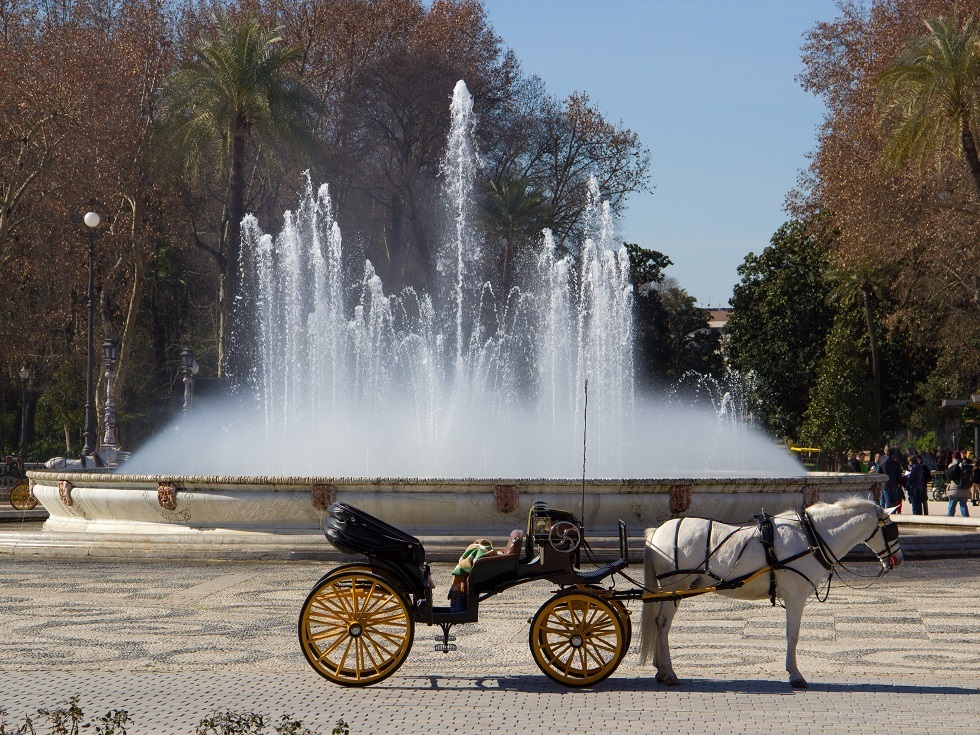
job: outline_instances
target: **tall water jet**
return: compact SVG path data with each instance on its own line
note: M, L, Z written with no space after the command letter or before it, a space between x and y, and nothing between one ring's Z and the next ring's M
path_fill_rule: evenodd
M440 170L447 199L447 234L440 250L434 296L409 289L388 295L370 260L364 262L356 283L343 283L343 243L327 187L308 184L297 209L285 215L282 230L276 237L263 233L252 216L243 225L242 267L251 289L240 304L246 309L255 359L251 383L261 417L243 420L263 426L263 438L244 452L235 446L236 430L214 431L214 416L190 416L179 429L182 437L194 436L195 453L169 452L166 462L143 450L131 462L136 470L223 474L427 477L577 477L581 471L585 380L589 381L588 462L592 476L624 478L739 473L799 474L801 468L758 433L734 443L729 427L709 413L678 412L635 396L633 365L632 290L627 252L615 242L612 213L593 178L589 185L580 243L566 243L562 257L551 232L544 231L522 286L500 295L480 280L481 241L467 221L480 157L474 142L473 100L462 81L453 92L449 141Z
M578 502L582 487L583 384L589 382L588 478L584 520L589 528L615 529L619 517L642 527L682 513L740 522L763 507L772 512L861 492L878 492L873 475L812 476L764 435L735 420L733 391L722 391L715 411L637 396L633 375L632 291L627 253L615 243L611 212L594 181L590 184L581 242L560 244L545 230L521 287L499 295L478 278L480 241L466 219L479 159L473 140L472 100L461 82L453 95L451 143L442 167L449 218L434 295L409 290L388 295L371 262L362 262L352 283L328 188L307 182L297 209L287 213L278 236L263 233L253 217L243 222L243 299L250 331L238 337L254 356L249 382L256 410L201 403L131 457L122 474L31 472L35 493L51 515L44 530L121 534L128 539L151 533L157 550L162 534L182 534L176 545L184 554L189 533L208 557L235 554L237 545L269 544L269 533L285 534L274 553L292 557L296 537L321 527L328 503L342 498L411 532L505 531L521 524L534 499L564 508Z

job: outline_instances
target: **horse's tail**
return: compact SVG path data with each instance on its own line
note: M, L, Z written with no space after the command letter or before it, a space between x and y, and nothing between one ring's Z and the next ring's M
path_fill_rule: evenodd
M656 651L659 636L656 619L660 612L662 603L658 601L642 602L640 664L645 665ZM646 541L644 551L644 586L650 590L655 590L657 586L656 573L653 562L653 535L656 529L648 529L646 533Z

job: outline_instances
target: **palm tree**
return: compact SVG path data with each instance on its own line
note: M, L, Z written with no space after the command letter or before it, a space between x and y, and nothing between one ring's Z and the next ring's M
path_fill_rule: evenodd
M980 196L980 162L974 132L980 111L980 34L971 17L960 23L955 12L952 17L924 20L927 32L908 41L903 51L878 80L879 125L889 135L883 158L886 166L895 169L910 161L918 161L920 166L932 155L941 160L951 153L958 158L965 159L977 191Z
M282 142L295 146L311 139L306 115L314 109L313 97L299 84L287 76L289 66L300 56L297 48L284 46L277 30L263 28L254 16L237 23L218 15L213 32L204 34L188 48L188 60L169 74L161 90L163 104L157 138L165 153L179 152L184 179L195 182L203 158L214 154L219 170L227 176L228 202L220 229L220 243L217 249L206 248L217 259L221 275L219 334L219 372L227 368L231 310L239 289L239 258L241 247L241 222L245 214L247 150L250 142L269 147Z
M505 176L491 181L479 206L478 221L487 232L498 237L501 245L500 281L502 297L506 298L511 282L511 261L518 243L532 237L548 224L551 214L551 208L544 193L533 187L528 178L511 179Z
M872 409L873 429L876 439L880 437L881 421L881 367L874 313L874 303L883 297L882 289L870 265L851 271L841 271L836 274L837 283L827 298L832 303L836 302L846 305L858 303L863 307L870 348L872 367Z

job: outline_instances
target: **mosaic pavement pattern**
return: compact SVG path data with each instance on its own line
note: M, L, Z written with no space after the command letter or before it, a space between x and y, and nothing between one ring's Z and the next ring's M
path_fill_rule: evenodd
M835 584L828 603L807 605L800 647L800 668L812 684L808 692L794 692L785 685L783 611L764 602L746 603L709 595L684 602L672 632L674 666L687 685L669 690L654 684L652 668L638 666L639 634L618 672L593 691L567 690L553 684L536 669L527 646L528 620L553 589L547 582L524 585L483 603L480 622L454 628L460 651L446 655L431 650L437 628L417 627L414 650L396 676L377 687L356 691L327 684L308 668L297 645L295 620L306 594L329 565L318 563L147 563L2 559L0 565L0 706L9 709L8 723L38 707L51 707L78 693L91 716L116 707L130 710L138 724L131 732L193 732L193 725L212 708L251 709L273 715L290 712L328 732L334 716L343 714L354 726L351 732L479 732L516 727L522 732L600 732L615 724L617 731L651 732L670 722L672 732L722 732L737 721L741 732L883 731L890 732L975 732L980 709L980 559L912 561L868 588L866 579L853 579L854 589ZM448 583L450 564L435 568L436 582ZM638 633L640 603L632 604L634 631ZM855 570L873 575L874 564L854 564Z

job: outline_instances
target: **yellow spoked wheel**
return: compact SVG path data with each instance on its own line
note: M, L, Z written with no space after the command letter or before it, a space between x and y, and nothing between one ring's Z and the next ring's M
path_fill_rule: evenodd
M548 677L561 684L569 686L587 686L603 680L616 670L627 650L625 629L622 618L609 601L587 592L572 590L558 593L541 607L532 620L529 636L529 645L536 664Z
M318 585L330 578L342 575L343 574L353 572L360 572L373 573L373 569L369 564L361 563L347 563L334 568L322 576L318 581Z
M608 600L609 603L617 614L624 628L624 645L623 643L624 655L629 650L632 639L632 631L631 618L629 612L620 600Z
M378 682L393 674L403 663L411 648L414 635L414 623L406 600L385 578L367 571L353 570L325 576L315 587L304 602L299 621L299 638L305 658L317 672L334 683L349 686L363 686Z
M10 495L10 504L17 510L25 511L34 509L38 505L38 501L31 491L28 483L24 482L13 488Z

